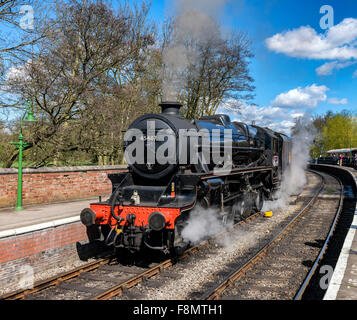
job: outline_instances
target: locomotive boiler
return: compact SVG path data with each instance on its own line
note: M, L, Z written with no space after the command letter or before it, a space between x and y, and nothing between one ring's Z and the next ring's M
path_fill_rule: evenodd
M143 248L179 253L188 245L180 235L190 216L190 212L197 206L205 208L215 208L223 223L245 219L253 212L262 210L264 199L271 199L273 193L279 187L283 173L291 161L291 140L285 135L269 129L230 120L229 115L219 114L202 117L196 120L189 120L179 116L182 105L176 102L165 102L160 105L162 109L162 114L146 114L137 118L126 131L124 142L125 156L128 163L128 172L107 175L112 183L112 194L108 200L90 204L90 208L84 209L81 213L81 222L88 227L95 225L99 226L104 236L106 245L137 251Z

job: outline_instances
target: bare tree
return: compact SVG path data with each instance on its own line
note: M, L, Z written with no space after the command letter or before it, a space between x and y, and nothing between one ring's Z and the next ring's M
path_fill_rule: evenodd
M25 41L19 41L19 39L22 40L21 37L17 37L17 43L9 43L9 37L10 33L17 29L17 33L26 34L27 30L21 27L20 23L18 22L20 15L21 7L25 6L26 2L19 0L5 0L0 2L0 23L3 29L6 27L9 29L6 33L2 33L0 39L1 46L0 47L0 54L8 53L10 54L17 50L19 50L31 42ZM13 38L10 40L14 40Z
M142 97L144 79L150 66L150 53L154 51L153 26L146 22L149 7L144 3L142 7L131 9L127 6L120 7L116 12L101 1L75 1L69 5L57 5L54 18L46 22L43 27L46 37L39 41L33 59L26 61L18 68L21 74L7 79L6 85L9 91L18 95L22 101L32 96L40 121L33 130L32 141L35 148L38 165L48 164L49 159L55 162L72 152L81 151L91 154L98 159L109 158L112 163L113 157L118 156L120 140L119 133L138 110L145 110L147 100ZM18 154L15 149L5 166L10 166ZM108 160L99 160L100 164ZM145 108L138 108L142 103Z
M41 30L37 26L40 22L46 20L49 11L51 11L52 5L52 1L46 1L46 4L38 0L4 0L0 2L0 24L1 28L0 37L0 57L3 59L8 59L13 56L17 57L31 54L32 45L44 36L44 35L39 32Z

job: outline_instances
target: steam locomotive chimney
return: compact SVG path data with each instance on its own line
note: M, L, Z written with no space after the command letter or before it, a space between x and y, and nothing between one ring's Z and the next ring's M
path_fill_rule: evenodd
M166 102L162 102L159 106L162 108L162 112L163 114L176 115L180 115L180 109L182 106L183 105L178 102L168 101L164 101Z

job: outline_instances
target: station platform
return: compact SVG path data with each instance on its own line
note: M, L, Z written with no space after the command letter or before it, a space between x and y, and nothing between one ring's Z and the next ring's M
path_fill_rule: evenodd
M80 222L80 212L91 203L97 201L99 197L93 197L87 199L57 203L24 207L23 211L15 211L14 208L0 209L0 270L5 271L0 273L0 287L5 283L9 284L13 277L12 267L6 268L7 264L14 266L15 262L21 267L24 263L36 265L39 269L40 262L43 261L43 268L37 272L40 273L49 267L50 260L55 265L59 262L51 256L51 260L43 257L43 252L54 252L54 248L63 248L64 245L72 245L70 254L76 251L73 243L87 239L85 228ZM357 208L356 206L353 220L349 229L327 290L323 300L357 300ZM341 169L348 170L353 177L357 187L357 170L352 168L342 167ZM46 240L46 243L51 243L48 248L40 247L38 239L48 237L51 241ZM35 249L31 251L27 248L22 250L22 245L27 246L28 240L33 239ZM64 249L56 249L60 254L63 259L64 253ZM75 238L66 238L69 232L75 234ZM110 195L103 195L102 200L107 199ZM36 252L38 259L33 258ZM76 254L73 259L79 259ZM4 274L7 269L8 274ZM13 282L11 283L13 289Z
M16 211L12 208L0 209L0 295L23 288L24 281L31 286L34 282L43 280L51 277L58 273L67 271L86 263L89 259L97 254L96 247L88 241L88 229L80 222L80 213L84 208L89 207L90 203L99 201L97 196L86 199L30 206L25 206L24 210ZM108 199L104 194L101 199Z
M80 221L80 213L84 208L89 207L89 204L98 200L98 197L88 199L48 204L24 207L24 210L19 211L15 211L14 208L0 209L0 238L14 236L52 227L60 226L61 225ZM105 199L109 197L109 195L102 198Z
M357 300L357 231L356 233L357 225L357 206L356 206L352 222L347 234L340 254L327 290L324 296L324 300ZM348 170L353 176L357 187L357 170L351 168L343 167L341 168Z

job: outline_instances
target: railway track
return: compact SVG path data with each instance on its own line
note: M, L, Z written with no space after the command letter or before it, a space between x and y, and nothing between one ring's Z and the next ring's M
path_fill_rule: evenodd
M207 300L227 299L231 300L250 299L301 299L319 263L323 256L334 230L342 208L343 192L342 183L323 173L324 183L315 195L303 209L270 241L258 250L250 259L233 270L216 285L205 292L200 299ZM340 190L337 198L334 194L329 199L320 195L328 193L332 186ZM329 226L328 230L322 226Z
M347 173L345 176L340 176L344 186L344 197L342 211L337 221L335 229L333 233L330 237L330 240L323 256L319 263L318 270L324 266L329 266L334 271L347 235L351 227L354 217L356 205L356 189L355 183ZM322 275L325 273L316 271L310 280L309 284L301 298L303 300L321 300L325 299L325 294L327 290L326 281L325 285L321 286ZM351 168L346 168L354 174L355 170ZM325 271L326 267L324 267Z
M0 299L10 300L17 299L82 299L105 300L120 296L124 293L128 296L128 290L140 283L150 283L155 286L155 280L146 281L157 275L161 277L174 278L175 274L167 270L177 262L177 258L173 258L167 259L162 262L152 263L151 265L131 266L120 264L115 259L109 258L104 258L96 261L70 271L40 282L36 283L32 289L23 290L19 290L3 296ZM218 238L223 237L241 225L253 220L261 214L257 213L245 220L240 222L227 232L224 232L185 251L179 259L182 260L198 252L203 248L216 242Z
M55 297L68 298L67 292L72 297L74 292L78 292L75 298L97 300L107 300L122 293L141 282L145 281L155 275L160 273L165 276L165 270L177 262L177 258L181 260L190 256L215 239L225 236L227 232L223 232L213 237L206 240L199 244L188 249L179 257L170 258L160 263L154 263L148 267L129 266L118 263L114 257L103 258L68 271L34 284L33 288L27 289L21 289L1 296L0 300L42 299L48 299ZM232 230L238 226L252 220L262 213L258 212L239 222L233 226ZM88 286L88 280L98 285L98 282L106 283L106 289L98 289L98 286Z

